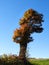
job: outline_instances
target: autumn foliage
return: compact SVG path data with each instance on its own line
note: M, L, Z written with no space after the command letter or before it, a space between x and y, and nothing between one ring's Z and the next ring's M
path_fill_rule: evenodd
M30 34L36 32L37 33L41 33L43 30L42 26L41 28L42 24L43 20L42 21L43 16L44 15L40 14L34 10L32 9L27 10L24 14L24 15L20 20L19 25L20 23L20 28L15 30L14 33L14 34L13 38L14 42L20 43L24 42L24 39L27 43L31 41L32 41L32 37L30 37Z

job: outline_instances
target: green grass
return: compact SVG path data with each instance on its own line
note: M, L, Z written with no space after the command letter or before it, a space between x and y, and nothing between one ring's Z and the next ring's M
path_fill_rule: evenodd
M49 65L49 59L30 59L31 64L36 65Z

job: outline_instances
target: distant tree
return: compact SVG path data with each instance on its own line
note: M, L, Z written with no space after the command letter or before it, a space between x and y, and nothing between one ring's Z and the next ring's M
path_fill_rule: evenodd
M41 33L43 30L42 25L43 19L43 15L32 9L30 9L28 10L24 13L24 15L20 20L19 25L20 23L20 28L15 30L14 33L13 37L13 41L20 44L20 48L19 59L23 61L24 61L24 64L26 59L26 54L27 44L32 41L33 41L33 38L31 36L32 33Z

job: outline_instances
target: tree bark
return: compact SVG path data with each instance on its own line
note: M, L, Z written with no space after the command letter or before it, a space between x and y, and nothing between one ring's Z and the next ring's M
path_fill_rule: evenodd
M19 59L21 61L25 64L26 62L26 55L27 43L20 43L20 48Z

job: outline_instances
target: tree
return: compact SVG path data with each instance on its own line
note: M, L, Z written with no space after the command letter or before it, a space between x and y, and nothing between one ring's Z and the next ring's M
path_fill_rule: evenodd
M20 44L20 48L19 59L25 62L26 58L26 54L27 44L32 41L33 41L33 37L32 39L31 34L36 33L41 33L43 30L42 25L43 19L43 15L32 9L27 10L24 14L24 15L20 20L19 25L20 23L20 28L15 30L14 33L13 37L13 41Z

